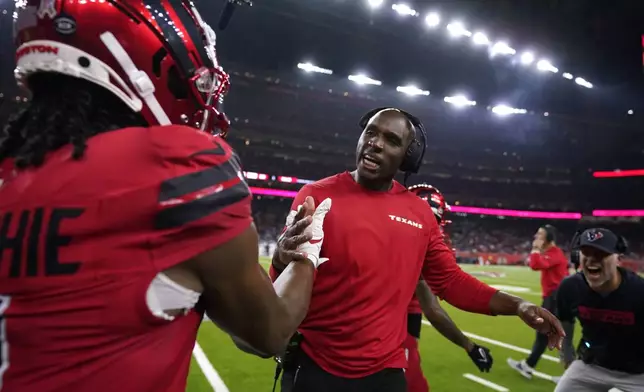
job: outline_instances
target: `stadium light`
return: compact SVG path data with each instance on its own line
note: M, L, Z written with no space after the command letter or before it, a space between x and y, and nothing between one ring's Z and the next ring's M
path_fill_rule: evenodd
M434 12L430 12L425 18L425 22L428 27L433 28L437 27L440 23L440 17L438 13Z
M578 78L575 78L575 83L577 83L577 84L587 88L591 88L593 87L592 83L591 83L580 77L576 77Z
M465 28L464 25L460 22L451 22L453 23L448 24L446 28L452 37L468 36L469 37L473 34Z
M491 49L491 55L494 56L498 54L501 55L512 55L516 54L516 50L510 47L507 43L503 41L498 41L500 42L495 43L493 47Z
M569 73L565 72L561 75L565 78L569 80L572 80L573 79L573 75Z
M533 53L531 52L524 52L521 56L520 60L523 65L529 65L533 63L535 59L535 57Z
M426 96L430 95L430 91L420 89L413 85L408 85L406 86L399 86L395 89L399 92L406 94L406 95L415 96L421 95Z
M308 62L306 63L298 63L297 67L302 70L306 72L322 73L323 74L332 75L333 71L332 70L319 67Z
M418 15L417 11L413 9L409 6L406 4L399 4L397 3L392 5L392 9L402 16L416 16Z
M454 96L448 96L444 98L444 102L449 103L459 108L467 106L475 106L477 102L473 101L470 101L469 99L462 95L456 95Z
M524 109L513 108L503 104L492 107L492 112L500 116L505 116L513 114L526 114L528 110Z
M489 45L490 42L488 38L484 33L480 32L476 32L473 36L472 39L475 45Z
M372 9L378 8L383 4L384 0L368 0L368 4Z
M537 69L541 71L548 72L556 73L560 71L547 60L543 59L537 63Z
M363 74L359 74L355 75L350 75L349 74L348 79L360 85L375 85L379 86L383 83L382 82L378 80L372 79Z

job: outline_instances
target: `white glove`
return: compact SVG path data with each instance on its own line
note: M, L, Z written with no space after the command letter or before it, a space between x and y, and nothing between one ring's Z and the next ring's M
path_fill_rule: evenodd
M297 251L302 252L307 254L307 258L311 261L316 269L324 262L328 261L328 258L321 258L319 257L324 237L323 225L326 214L329 212L333 201L328 197L318 205L312 217L312 223L304 230L304 234L310 234L312 238L311 240L298 246Z

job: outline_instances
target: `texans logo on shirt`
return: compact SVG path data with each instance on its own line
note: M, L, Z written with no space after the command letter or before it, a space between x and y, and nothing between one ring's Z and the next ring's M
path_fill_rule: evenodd
M602 238L603 238L603 234L602 232L594 231L588 231L586 237L587 235L587 239L589 242L593 242Z

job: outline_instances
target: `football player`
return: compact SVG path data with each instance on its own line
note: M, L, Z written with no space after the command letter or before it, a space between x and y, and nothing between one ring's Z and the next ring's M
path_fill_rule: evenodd
M237 157L223 138L230 123L218 108L229 86L229 77L216 62L215 35L189 0L29 0L17 3L16 37L18 81L30 89L34 99L0 134L0 389L8 391L184 392L192 352L203 313L194 310L198 304L219 327L266 356L280 352L305 316L318 257L297 249L285 275L273 285L258 261L258 237L250 214L250 191L243 178ZM302 202L292 242L305 246L321 224L325 210L314 210L311 198Z
M423 313L440 334L458 346L463 348L474 363L482 372L489 372L493 363L493 359L488 348L476 344L466 337L440 305L439 301L431 291L425 280L421 278L418 283L415 294L408 308L408 335L404 345L408 360L408 367L405 373L408 392L429 392L429 385L422 372L420 353L418 349L418 342L421 330ZM407 188L429 204L436 219L446 244L451 248L451 241L444 227L451 222L445 219L445 214L450 208L441 192L433 186L423 183Z

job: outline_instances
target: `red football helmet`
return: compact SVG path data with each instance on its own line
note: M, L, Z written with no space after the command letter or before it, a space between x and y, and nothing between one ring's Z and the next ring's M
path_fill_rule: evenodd
M427 201L431 208L439 224L444 225L451 222L444 219L445 212L450 211L450 207L446 202L444 197L438 189L425 183L409 186L408 190L414 193L423 200Z
M190 0L22 0L16 2L17 19L15 23L17 58L16 75L18 82L28 87L28 75L37 72L56 72L91 81L109 90L136 112L140 112L150 125L182 124L223 135L228 131L229 121L219 108L229 87L229 77L218 64L215 49L216 34L203 20Z

